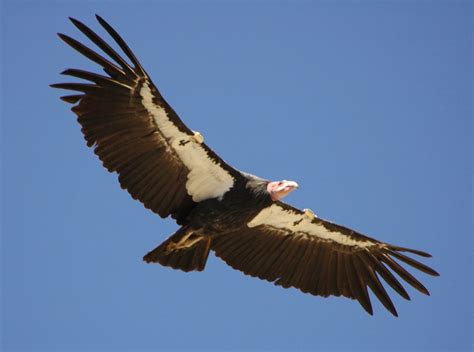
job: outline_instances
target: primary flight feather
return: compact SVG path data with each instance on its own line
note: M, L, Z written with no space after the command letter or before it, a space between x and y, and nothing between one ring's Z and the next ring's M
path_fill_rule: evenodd
M116 42L129 61L125 59L92 30L77 20L71 18L72 23L109 57L107 58L65 34L59 34L60 38L76 50L102 67L106 75L75 69L67 69L62 74L86 80L91 83L53 83L52 87L75 91L77 94L60 97L64 101L72 104L88 146L93 148L105 167L111 172L118 172L120 185L148 208L162 217L172 216L182 228L145 256L144 260L187 271L204 269L210 250L234 268L284 287L294 287L311 294L322 296L342 296L357 300L369 314L373 313L367 286L395 317L397 312L382 283L381 278L404 298L409 299L408 294L400 282L400 278L422 293L429 294L427 289L411 274L400 265L399 261L430 275L438 276L436 271L403 253L407 253L430 258L428 253L388 244L363 235L355 231L319 218L309 209L299 210L280 200L299 186L293 181L271 181L237 170L229 165L207 146L202 135L189 129L164 99L126 43L106 21L96 16L102 26Z

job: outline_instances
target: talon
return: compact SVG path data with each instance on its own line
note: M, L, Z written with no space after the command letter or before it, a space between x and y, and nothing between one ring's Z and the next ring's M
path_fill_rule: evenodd
M194 132L194 134L191 138L196 142L199 144L202 144L204 142L204 138L202 134L196 131L192 131Z
M313 219L316 217L315 213L310 209L307 208L307 209L302 210L304 211L304 215L308 218L312 220Z

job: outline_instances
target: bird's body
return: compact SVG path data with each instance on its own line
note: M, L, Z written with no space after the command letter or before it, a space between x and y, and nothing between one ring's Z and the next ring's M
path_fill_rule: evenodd
M166 242L147 254L143 259L148 262L156 262L186 271L195 270L203 270L212 242L220 236L228 236L244 227L264 209L273 202L266 190L267 185L269 181L263 180L251 175L243 174L243 178L220 199L216 198L211 198L195 204L191 211L182 221L183 225L171 238L171 242ZM175 263L175 255L182 256L180 261L179 257ZM203 241L207 246L202 246ZM181 251L176 250L181 247Z
M82 54L101 66L107 75L69 68L63 74L87 80L93 83L62 83L51 86L81 92L61 98L75 106L71 109L76 113L87 143L95 152L109 171L118 173L121 186L148 208L162 217L172 216L182 228L144 257L144 261L157 263L186 271L204 269L210 250L231 266L247 274L267 280L284 287L295 287L305 292L322 296L334 295L357 299L367 312L373 313L367 290L368 286L391 313L397 315L395 308L381 282L380 277L403 297L409 299L408 294L392 272L421 292L427 294L426 288L393 258L431 275L438 275L434 270L402 253L407 252L429 258L427 253L388 244L363 235L355 231L319 218L309 208L302 211L282 202L282 198L298 187L295 181L270 181L238 170L229 165L207 146L202 135L189 129L164 99L132 52L115 30L97 15L98 20L130 60L130 64L94 32L79 21L72 19L73 24L113 60L113 62L66 35L59 34L63 40Z
M214 198L206 200L198 204L194 211L192 212L189 220L192 225L201 227L214 233L219 232L233 231L244 226L262 210L273 202L270 196L266 190L268 181L249 175L244 175L245 179L241 180L220 199Z

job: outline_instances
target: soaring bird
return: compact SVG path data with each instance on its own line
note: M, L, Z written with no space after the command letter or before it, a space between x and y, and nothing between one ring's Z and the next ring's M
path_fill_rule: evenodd
M106 75L77 69L67 69L62 74L90 81L86 83L52 83L51 87L75 91L74 95L61 96L62 100L73 105L72 110L77 116L88 147L92 147L108 172L117 172L120 185L147 208L164 218L171 216L181 227L164 242L144 256L145 263L156 263L185 271L204 270L210 250L232 267L245 273L287 288L294 287L304 292L319 296L342 296L357 300L371 316L373 311L367 287L393 315L399 316L380 279L382 279L405 299L411 299L400 282L400 278L422 293L429 295L428 290L400 264L406 264L429 275L438 276L438 272L405 254L430 257L429 253L389 244L320 218L308 209L300 210L282 202L282 198L299 187L295 181L271 181L237 170L228 164L205 144L202 134L189 129L165 100L129 47L117 32L100 16L95 17L124 53L126 59L88 27L76 19L70 18L73 24L104 53L99 53L67 35L58 34L61 39L84 56L101 66Z

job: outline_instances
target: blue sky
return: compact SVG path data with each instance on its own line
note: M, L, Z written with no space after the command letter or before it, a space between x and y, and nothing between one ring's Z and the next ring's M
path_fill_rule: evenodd
M65 2L2 1L2 280L2 346L5 351L130 350L471 350L473 341L472 276L472 4L468 1L219 2L215 1L151 2ZM319 215L387 242L428 251L434 258L424 261L442 274L439 279L416 273L432 294L429 298L408 287L412 301L404 301L389 289L400 316L394 319L373 297L375 316L368 316L357 302L339 298L322 299L242 275L211 255L204 272L189 274L142 262L142 256L176 230L176 225L149 212L118 187L117 175L107 173L84 141L74 115L48 84L62 81L59 72L68 67L95 69L94 65L59 41L56 31L83 38L67 19L70 15L99 30L94 14L99 13L122 34L169 102L190 128L201 131L209 145L233 166L270 179L295 179L301 187L286 200L301 208L310 207Z

